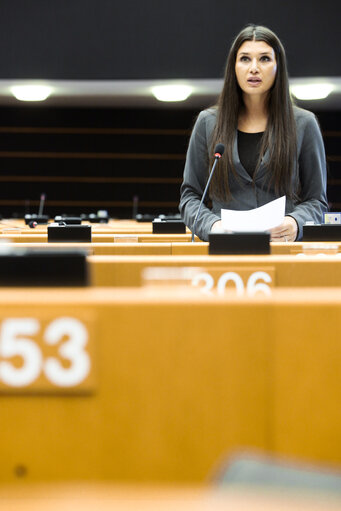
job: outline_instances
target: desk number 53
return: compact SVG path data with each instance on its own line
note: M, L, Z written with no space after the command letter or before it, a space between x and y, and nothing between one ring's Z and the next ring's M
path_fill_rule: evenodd
M29 385L39 378L42 373L51 384L58 387L70 387L80 384L87 376L90 370L90 357L85 349L88 339L88 332L83 323L77 319L68 317L60 317L50 322L44 331L41 344L34 337L40 333L40 322L34 318L9 318L2 321L0 331L0 381L11 387L24 387ZM57 345L58 357L44 356L47 346ZM67 361L67 368L61 363L60 358ZM20 364L14 364L14 357L20 359Z

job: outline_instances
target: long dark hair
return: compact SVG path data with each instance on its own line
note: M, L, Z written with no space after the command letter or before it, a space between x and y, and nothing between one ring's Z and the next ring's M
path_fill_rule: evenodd
M256 167L256 173L265 151L269 149L269 159L267 163L268 173L268 187L273 186L275 191L278 196L285 194L289 197L295 197L296 193L292 186L292 179L294 164L296 157L296 127L293 110L293 105L289 90L289 84L286 61L285 51L278 37L269 29L263 26L247 25L236 37L231 47L227 60L223 87L216 106L217 112L217 119L212 139L211 155L216 144L221 141L225 146L225 166L221 160L211 181L210 194L225 201L230 195L228 174L235 171L232 155L233 148L237 130L239 113L244 106L242 92L237 81L235 70L235 64L238 50L245 41L263 41L273 48L276 57L277 71L274 83L268 94L267 102L268 116L267 126L262 138L259 160Z

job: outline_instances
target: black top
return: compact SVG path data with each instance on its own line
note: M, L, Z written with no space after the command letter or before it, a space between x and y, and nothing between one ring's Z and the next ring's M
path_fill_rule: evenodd
M238 130L238 148L239 158L242 165L252 178L255 171L259 156L262 136L263 132L254 133L250 133L242 132Z

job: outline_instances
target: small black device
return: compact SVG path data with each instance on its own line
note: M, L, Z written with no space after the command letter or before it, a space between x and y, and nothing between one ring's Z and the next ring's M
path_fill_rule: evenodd
M30 222L35 222L38 224L47 224L49 220L49 216L47 215L27 214L24 216L25 224L29 226Z
M166 220L156 219L152 221L153 234L186 234L186 227L184 223L180 220Z
M51 286L53 287L58 286L68 287L75 286L85 286L89 285L89 269L86 257L88 252L81 250L53 250L25 249L19 248L12 251L0 253L0 286L23 287L28 286L37 287L42 286L46 287Z
M270 233L266 232L238 232L234 233L209 233L209 255L239 255L270 254Z
M314 225L303 225L303 234L302 241L341 241L341 224L318 224Z
M91 242L92 238L92 229L90 225L56 225L52 224L47 227L48 238L48 242Z

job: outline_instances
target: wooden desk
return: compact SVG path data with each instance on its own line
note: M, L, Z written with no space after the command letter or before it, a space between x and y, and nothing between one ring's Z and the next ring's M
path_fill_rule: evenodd
M17 247L19 243L21 248L34 246L42 249L46 247L53 248L73 248L78 247L87 248L92 253L99 255L120 255L165 254L181 256L185 256L208 255L209 245L205 242L190 243L189 240L180 242L176 241L171 237L159 235L151 235L147 241L140 239L136 242L131 242L131 238L124 238L109 236L110 241L102 242L96 240L101 239L108 240L108 237L101 236L97 238L93 239L92 243L48 243L43 235L38 237L34 235L24 237L19 235L11 241L7 236L1 239L8 241L7 246L12 246ZM293 244L277 243L271 243L271 255L295 255L302 253L309 255L317 255L320 253L330 254L339 253L341 250L341 243L330 242L317 245L311 242ZM167 245L167 248L159 249L161 244ZM247 256L238 256L242 259Z
M93 243L19 243L12 243L6 244L6 247L17 249L31 249L33 248L41 250L49 249L51 250L80 249L84 250L93 255L171 255L172 249L171 243Z
M341 241L339 242L296 242L292 243L272 242L270 243L271 255L296 255L299 253L313 254L320 253L336 253L341 251ZM173 241L172 246L172 254L177 255L208 255L209 251L209 242L182 243Z
M100 234L112 233L131 234L152 234L153 231L152 222L138 222L134 220L116 220L110 219L108 223L96 223L82 222L92 225L92 232ZM0 233L10 231L24 233L47 233L47 224L38 224L33 231L28 225L26 225L23 219L4 219L0 221ZM188 235L190 232L187 228Z
M131 243L171 243L175 242L188 243L191 241L191 234L139 234L133 233L129 234L117 233L106 233L102 234L92 233L92 243L124 243L129 241ZM22 244L31 243L48 243L47 232L43 233L36 233L35 231L31 233L7 233L0 235L0 239L8 241L12 243L18 243Z
M253 448L288 454L317 462L341 463L341 343L341 289L275 290L272 297L249 298L202 296L182 288L145 289L103 288L82 289L0 289L1 320L2 342L13 344L19 318L26 320L20 325L22 342L28 346L39 346L43 353L43 372L37 373L32 383L1 395L2 410L6 410L0 422L0 482L13 481L21 477L31 481L108 479L117 481L202 482L215 472L221 460L236 449ZM69 342L75 348L69 356L88 349L74 346L75 334L67 321L69 335L65 338L65 318L82 323L89 333L90 372L80 384L67 387L51 383L51 369L46 364L50 358L57 360L57 381L70 375L70 364L60 366L67 353L59 354L59 346ZM2 357L2 362L11 362L20 371L20 360ZM25 353L31 365L32 348ZM76 363L74 358L71 368L74 377ZM11 331L5 321L13 319ZM1 368L1 379L8 378ZM46 347L47 341L58 344Z
M145 234L152 234L152 222L138 222L134 220L128 220L124 219L120 220L116 220L110 219L108 223L100 223L82 222L92 225L94 231L101 233L108 233L116 232L129 233L131 232ZM24 219L4 219L0 221L0 232L9 230L25 232L38 232L42 233L47 231L47 224L38 224L33 231L27 224L26 226ZM51 219L49 223L50 223L54 220Z
M120 238L124 239L130 237L133 242L140 242L144 243L157 242L170 242L174 241L181 242L187 242L191 241L191 233L188 228L185 234L163 234L165 235L153 234L152 222L138 222L131 220L110 220L108 224L91 223L83 222L83 224L91 225L92 229L92 237L94 242L110 242L119 241ZM47 242L47 224L38 224L35 229L32 229L21 220L4 220L0 222L0 238L10 239L14 242L24 243L29 242L38 243Z
M313 256L300 257L287 255L273 256L173 256L159 255L131 256L107 256L89 256L89 262L91 266L92 284L98 286L140 286L145 283L142 276L143 270L150 267L171 268L191 267L199 269L213 277L215 288L220 277L227 272L234 272L241 275L246 288L248 276L257 271L266 271L272 278L271 286L280 287L341 287L341 256L325 256L324 258ZM167 276L165 271L164 284L167 280ZM205 282L201 281L199 287L203 286ZM231 281L229 286L236 287Z
M196 236L196 242L191 244L191 232L187 229L187 234L152 234L152 228L151 223L143 224L130 220L126 221L111 221L107 224L92 224L92 243L117 243L121 244L125 243L129 244L146 243L171 243L172 248L170 252L174 255L208 255L209 250L209 246L208 242L201 242ZM32 230L21 221L19 221L15 224L11 221L3 221L0 225L0 240L7 240L13 243L27 244L28 243L40 244L47 243L47 225L38 225L36 229ZM341 241L339 242L299 242L289 243L271 242L270 246L272 255L286 255L290 254L295 255L299 253L310 253L315 254L321 252L326 252L333 253L341 251ZM127 254L127 248L125 248L122 253ZM137 253L134 248L132 253Z
M175 255L188 255L199 254L204 255L208 254L208 242L201 242L196 236L196 243L189 243L191 240L191 233L187 227L186 234L178 235L156 235L152 234L152 222L137 222L134 220L111 220L106 224L92 223L93 242L98 243L119 242L120 236L124 241L124 238L131 237L133 243L148 243L161 242L172 243L172 253ZM43 243L47 242L47 225L38 225L34 230L29 228L22 220L5 220L0 221L0 239L10 239L15 243ZM289 243L271 242L271 253L275 255L296 254L310 249L314 252L320 246L322 251L336 247L341 251L341 239L340 242L300 242Z

